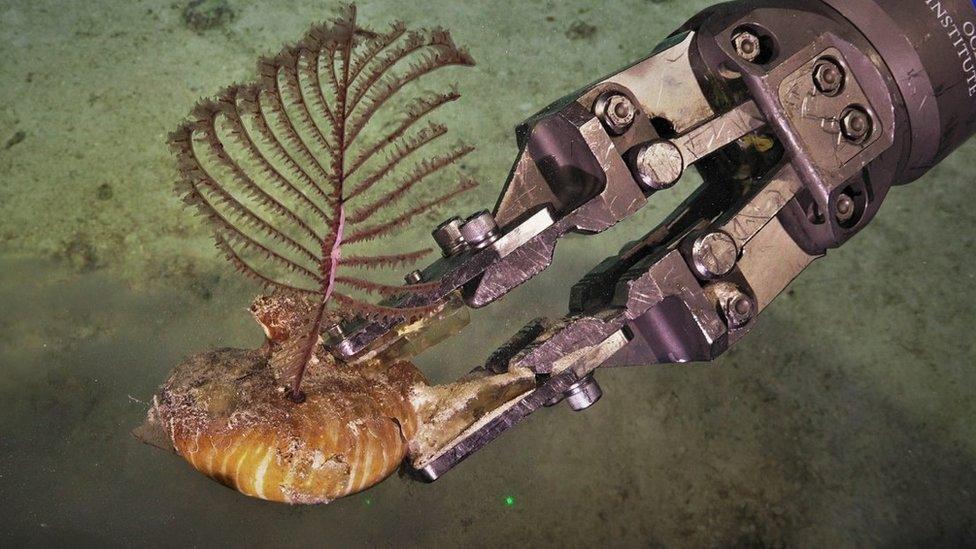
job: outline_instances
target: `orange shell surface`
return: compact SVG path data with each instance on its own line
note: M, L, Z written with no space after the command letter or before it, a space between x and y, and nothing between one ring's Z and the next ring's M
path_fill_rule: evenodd
M202 473L249 496L287 503L322 503L366 489L393 473L407 454L407 443L418 429L418 419L408 399L410 389L424 380L416 367L407 362L375 366L320 365L304 385L306 400L297 404L284 397L263 352L226 349L196 356L179 365L161 390L151 413L170 437L176 452Z

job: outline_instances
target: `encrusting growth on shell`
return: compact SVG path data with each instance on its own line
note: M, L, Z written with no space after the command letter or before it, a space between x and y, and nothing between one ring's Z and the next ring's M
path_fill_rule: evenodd
M297 404L283 396L281 377L287 375L288 358L296 352L294 332L300 331L305 320L298 312L310 305L281 294L257 298L251 311L268 336L265 346L255 350L223 349L197 355L176 367L155 398L149 420L163 428L176 452L202 473L245 494L269 500L293 503L321 503L362 490L391 475L406 455L408 442L419 426L409 395L416 385L426 385L422 374L410 362L374 360L354 365L337 364L325 350L319 352L308 373L305 386L306 400Z
M418 464L431 456L435 449L486 416L492 409L534 387L534 375L529 371L490 375L476 375L453 384L430 387L419 370L406 359L460 328L467 321L446 308L431 317L402 329L401 341L420 334L429 339L392 347L393 351L350 364L336 364L331 355L322 349L310 365L305 385L306 399L298 404L285 397L281 377L287 375L287 365L297 346L292 336L305 320L291 312L309 304L293 303L294 297L274 294L256 299L251 311L268 336L265 346L254 350L222 349L196 355L177 366L154 398L146 425L136 431L139 438L161 447L173 449L197 470L246 495L287 503L322 503L366 489L392 474L406 457Z

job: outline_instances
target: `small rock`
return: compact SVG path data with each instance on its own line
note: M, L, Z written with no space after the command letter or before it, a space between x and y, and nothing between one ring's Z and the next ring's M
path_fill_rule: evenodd
M114 194L112 187L107 183L103 183L97 188L96 192L96 196L98 200L108 200L112 198Z
M17 130L11 138L7 140L4 147L6 151L7 150L20 143L26 138L26 132L22 130Z
M189 288L192 293L197 297L205 301L213 299L214 291L220 282L221 279L219 275L201 275L191 282Z
M592 38L596 33L597 27L586 22L580 20L573 23L565 33L568 38L572 40L583 40Z
M102 266L102 262L94 245L85 236L78 236L66 245L61 255L75 272L82 273L89 272L97 269Z
M230 22L234 19L236 15L234 11L226 0L193 0L184 8L183 16L186 26L192 30L201 31L212 29Z

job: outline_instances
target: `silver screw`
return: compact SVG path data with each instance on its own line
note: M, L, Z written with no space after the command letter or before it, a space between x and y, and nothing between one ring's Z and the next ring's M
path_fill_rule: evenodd
M755 314L756 305L752 298L740 291L737 291L725 301L724 308L725 316L731 328L740 328L748 324Z
M733 35L732 39L736 52L741 58L749 62L753 62L761 55L761 45L759 37L749 31L741 31Z
M433 238L441 249L444 256L449 257L454 255L461 251L464 247L465 243L460 231L463 221L458 217L453 217L444 222L435 229L432 233Z
M418 284L423 280L423 276L421 270L414 270L405 276L405 280L407 284Z
M829 58L824 58L817 61L813 70L813 77L816 88L822 93L829 96L835 96L842 90L845 82L845 75L844 71L837 62Z
M627 96L617 93L613 93L603 96L598 100L595 108L595 112L605 125L610 132L618 135L624 133L631 125L634 121L636 116L636 108Z
M597 402L602 396L602 390L591 374L585 377L574 384L566 391L565 398L572 410L577 411L585 410Z
M460 228L461 235L466 243L475 249L482 249L498 239L497 225L491 213L486 210L471 216Z
M638 176L639 181L648 188L654 190L662 190L672 187L680 178L684 169L684 164L681 152L675 144L666 140L658 140L643 145L634 157L634 170Z
M863 143L871 133L873 125L870 115L860 106L850 106L842 112L840 121L841 127L841 131L844 137L853 143L858 144Z
M838 222L843 224L849 221L854 217L856 206L853 198L849 195L845 193L840 195L837 200L836 209L836 217Z
M545 407L552 407L557 405L563 401L565 397L564 394L558 394L547 400L544 404Z
M692 246L692 254L695 271L702 277L709 280L724 276L733 270L738 257L738 248L733 238L725 232L716 231L702 235L695 240Z

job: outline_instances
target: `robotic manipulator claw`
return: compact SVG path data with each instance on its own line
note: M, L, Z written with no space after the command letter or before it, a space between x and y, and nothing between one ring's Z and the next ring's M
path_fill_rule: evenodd
M401 306L459 295L468 307L480 308L492 303L549 267L559 238L568 233L599 234L639 211L655 193L670 191L693 164L703 184L658 226L600 264L571 289L569 313L561 319L535 319L492 355L483 368L487 375L526 370L535 376L535 387L501 404L413 466L431 481L540 407L567 400L574 410L583 410L602 396L593 374L596 368L713 360L750 331L759 316L813 260L847 241L874 217L889 188L918 178L976 131L976 108L967 93L966 72L939 63L953 47L924 2L863 0L766 0L724 3L700 13L643 59L555 103L521 125L517 131L520 153L494 210L445 221L432 232L444 257L407 277L408 282L440 283L434 293L399 297ZM339 355L352 358L388 345L398 322L357 322L344 325L332 349ZM961 19L973 5L960 0L941 3ZM910 46L914 36L933 36L924 49ZM895 29L909 40L891 40ZM933 89L951 89L937 98Z

